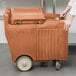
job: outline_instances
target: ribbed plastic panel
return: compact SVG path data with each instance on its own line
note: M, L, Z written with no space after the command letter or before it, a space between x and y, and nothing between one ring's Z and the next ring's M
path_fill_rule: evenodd
M53 58L51 59L57 58L58 54L57 50L58 52L58 29L37 29L37 56L38 60L46 60L44 59L49 60L47 59Z

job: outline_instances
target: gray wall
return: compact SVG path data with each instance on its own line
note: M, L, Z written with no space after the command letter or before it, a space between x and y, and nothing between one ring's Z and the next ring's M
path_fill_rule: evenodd
M40 4L41 0L0 0L0 15L2 16L3 15L5 10L7 7L16 8L17 6L17 8L21 7L25 8L32 7L41 7L41 2ZM69 43L76 43L76 39L75 41L76 37L76 24L75 26L76 22L76 18L74 18L72 25L70 29L70 30L69 34L70 32L69 37ZM57 2L56 9L56 13L60 13L64 10L67 5L69 0L56 0ZM4 32L4 21L2 20L0 20L0 43L7 43ZM53 11L52 6L52 0L45 0L46 2L46 12L52 13L52 9ZM3 2L4 1L6 2Z

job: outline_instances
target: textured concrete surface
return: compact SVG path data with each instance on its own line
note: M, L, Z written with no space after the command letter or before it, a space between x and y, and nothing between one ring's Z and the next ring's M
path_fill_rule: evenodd
M70 53L68 61L63 61L63 66L61 70L60 71L56 71L55 67L52 66L51 62L46 62L43 67L41 64L41 63L36 62L38 63L33 63L33 67L30 71L26 72L22 72L20 71L16 68L16 64L12 62L11 55L10 51L9 50L8 45L3 44L5 45L1 44L3 45L1 45L0 43L0 76L76 76L76 51L75 53L76 49L75 47L70 48L72 47L69 48L70 52L69 55Z

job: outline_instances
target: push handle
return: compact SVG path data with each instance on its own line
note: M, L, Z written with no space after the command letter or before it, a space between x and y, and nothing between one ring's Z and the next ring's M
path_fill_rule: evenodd
M5 25L9 25L7 24L10 23L10 19L11 13L11 8L7 8L4 14L4 21Z
M57 20L61 20L65 18L63 17L59 17L61 16L54 18Z

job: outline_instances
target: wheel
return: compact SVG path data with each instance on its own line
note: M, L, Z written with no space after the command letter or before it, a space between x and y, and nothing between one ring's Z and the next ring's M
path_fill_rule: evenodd
M56 63L56 69L57 71L61 69L62 67L61 61L57 60Z
M16 63L17 64L17 68L21 71L27 71L31 69L32 65L32 59L30 57L26 56L22 56L19 58L18 59Z

